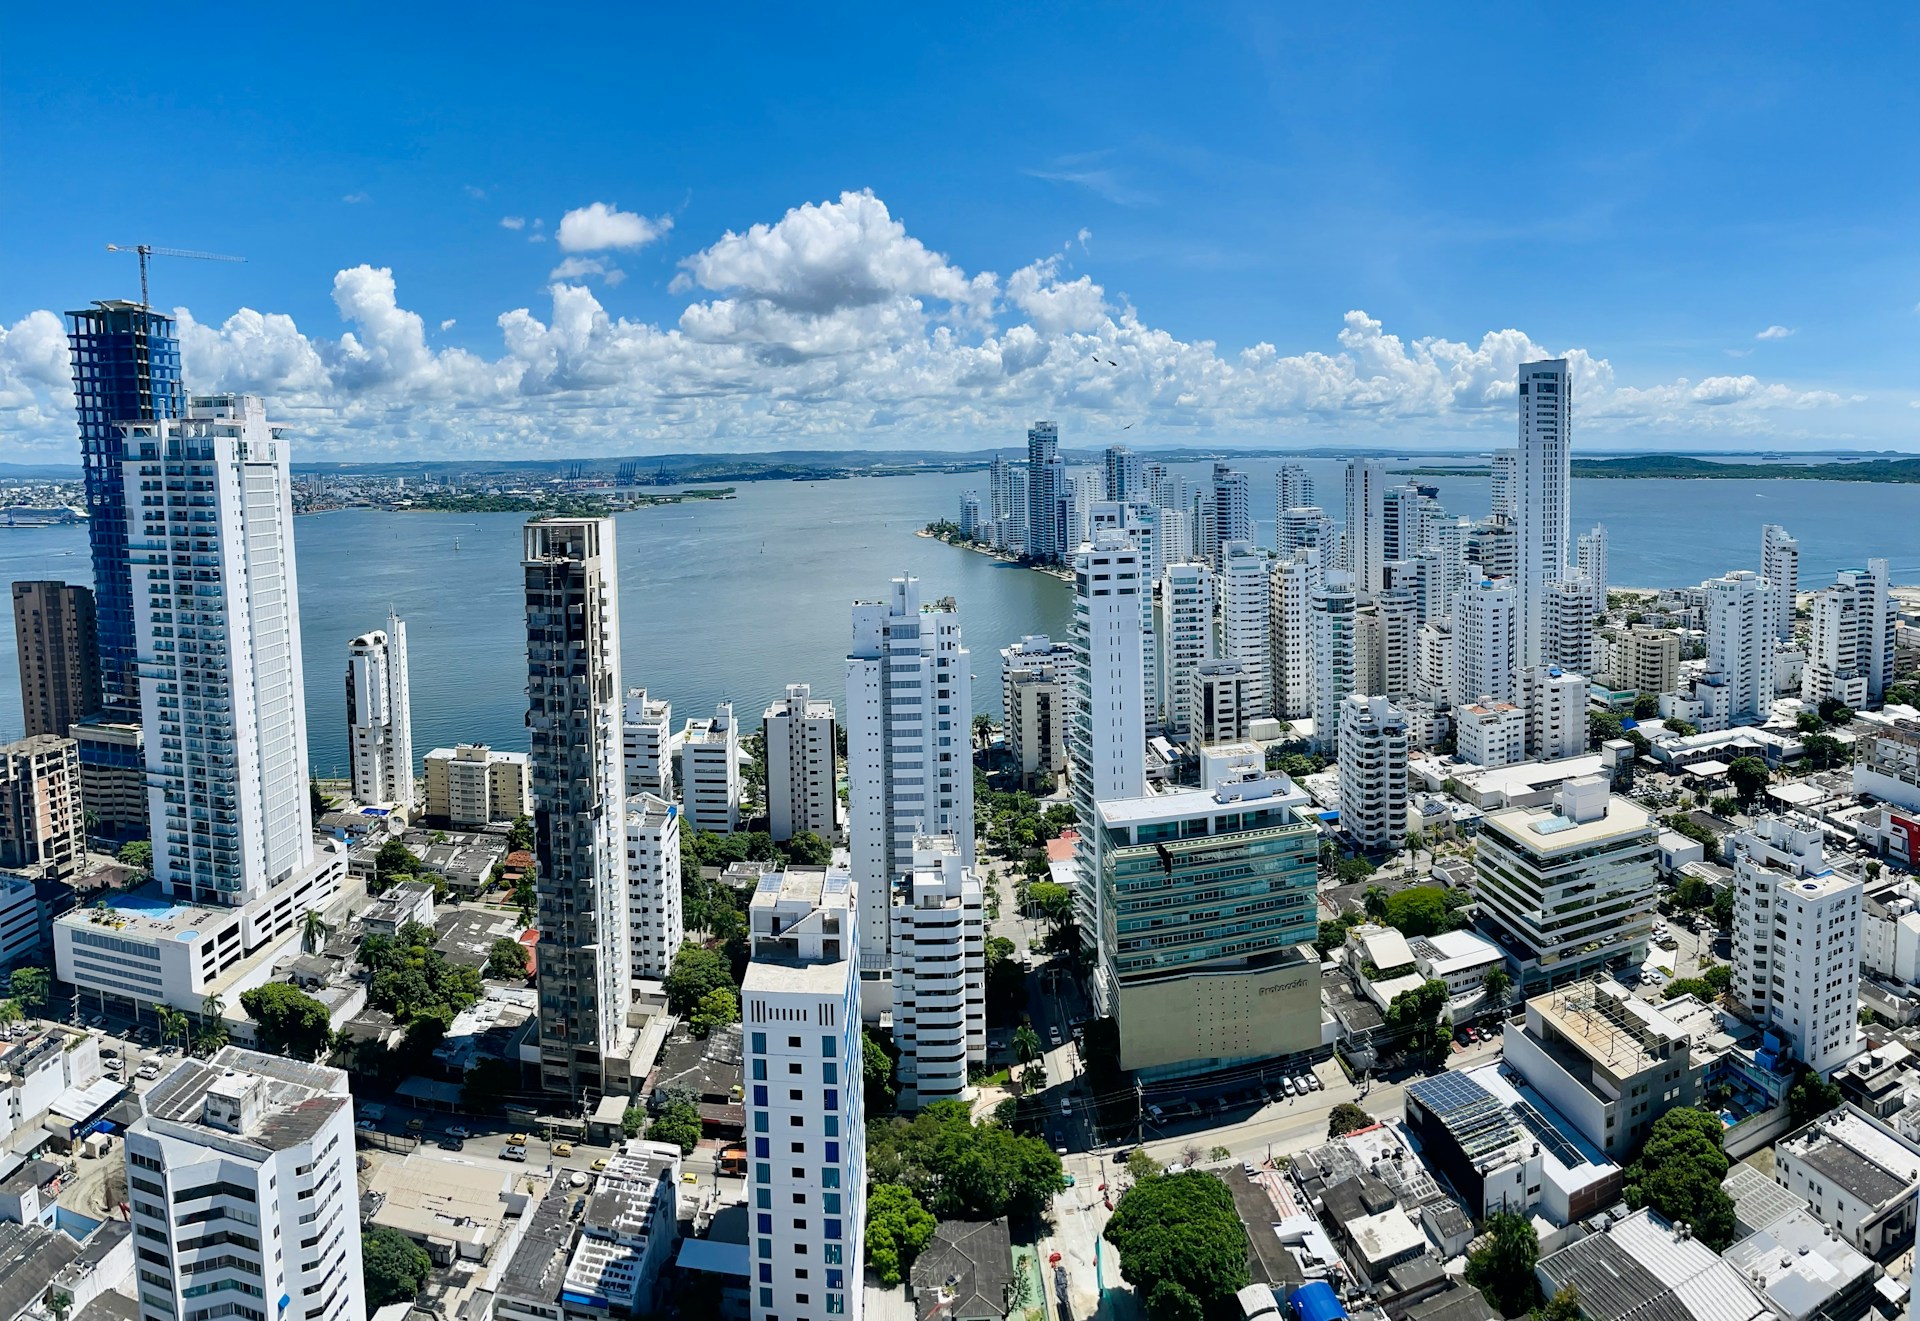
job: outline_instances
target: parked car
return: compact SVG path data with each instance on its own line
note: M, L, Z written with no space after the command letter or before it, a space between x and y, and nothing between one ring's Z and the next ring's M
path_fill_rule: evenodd
M455 1151L461 1151L464 1147L464 1140L450 1134L442 1137L438 1145L444 1150Z
M502 1158L512 1161L523 1162L527 1161L527 1149L523 1144L513 1143L503 1147L500 1154Z
M1322 1090L1324 1086L1317 1074L1307 1074L1307 1080L1311 1089L1315 1091Z
M366 1119L361 1119L356 1122L355 1128L362 1131L376 1131L376 1126L373 1120Z
M551 1144L550 1149L552 1154L557 1157L570 1157L573 1153L573 1147L571 1143L566 1141Z
M453 1125L447 1128L446 1132L449 1136L464 1139L472 1136L472 1134L464 1125Z

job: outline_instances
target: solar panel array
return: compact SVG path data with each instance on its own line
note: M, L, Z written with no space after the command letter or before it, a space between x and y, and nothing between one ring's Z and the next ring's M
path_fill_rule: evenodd
M1537 1140L1565 1167L1574 1168L1587 1163L1586 1157L1556 1129L1529 1103L1523 1100L1515 1103L1513 1113Z
M1478 1159L1511 1145L1519 1136L1507 1108L1478 1084L1462 1076L1449 1073L1417 1081L1408 1088L1408 1093L1440 1120L1469 1159Z

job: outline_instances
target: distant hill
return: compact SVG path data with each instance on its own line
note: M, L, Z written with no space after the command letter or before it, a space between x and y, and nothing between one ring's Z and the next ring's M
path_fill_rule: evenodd
M1607 459L1574 459L1571 464L1572 476L1585 478L1726 480L1730 479L1811 480L1908 484L1920 482L1920 457L1817 463L1725 463L1678 455L1646 455Z

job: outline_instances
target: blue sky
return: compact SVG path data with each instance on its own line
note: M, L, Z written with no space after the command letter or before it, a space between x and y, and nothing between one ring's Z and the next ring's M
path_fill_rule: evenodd
M666 6L541 13L521 7L277 6L156 21L149 9L97 4L11 14L0 105L0 461L57 461L74 444L55 312L138 289L132 260L103 246L138 241L246 255L246 266L155 259L155 302L185 309L193 384L260 390L301 430L310 457L435 457L458 448L527 455L1009 442L1032 416L1059 416L1068 443L1103 443L1129 424L1138 443L1491 445L1511 433L1511 364L1537 352L1574 355L1582 388L1577 441L1604 448L1919 447L1920 247L1916 10L1853 10L1844 25L1794 6L1553 14L1532 7L1118 6L839 8Z

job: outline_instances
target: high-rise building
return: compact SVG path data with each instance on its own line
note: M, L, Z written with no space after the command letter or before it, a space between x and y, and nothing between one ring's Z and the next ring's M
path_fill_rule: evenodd
M1077 655L1067 739L1076 814L1081 827L1076 845L1077 888L1074 896L1083 942L1096 943L1103 924L1096 831L1098 803L1145 794L1146 695L1142 670L1141 597L1151 591L1140 550L1119 531L1105 528L1075 558L1073 645ZM1093 998L1103 1012L1111 1012L1111 988L1096 975Z
M1517 571L1518 547L1514 524L1497 520L1488 520L1473 525L1469 530L1463 550L1470 577L1473 566L1477 566L1479 577L1513 579Z
M980 493L976 490L968 490L961 493L959 513L959 528L962 536L971 539L978 539L982 537L984 521Z
M1657 824L1648 812L1626 799L1610 795L1607 779L1594 775L1564 782L1550 805L1499 810L1484 818L1475 861L1482 928L1500 943L1522 996L1584 979L1607 967L1636 967L1644 960L1657 894Z
M77 874L86 865L86 841L77 746L71 738L49 734L36 734L0 747L0 868L59 878Z
M650 793L669 801L674 801L674 763L671 704L668 700L651 698L645 688L628 688L625 695L622 732L625 791L629 797Z
M684 940L684 929L681 887L681 812L672 802L646 791L627 797L624 823L630 968L633 978L665 979Z
M1411 591L1389 589L1381 594L1369 609L1375 621L1372 664L1377 686L1372 689L1404 707L1411 693L1417 658L1417 637L1420 620L1417 599Z
M483 744L462 744L455 747L432 749L423 760L424 816L429 823L457 828L510 822L533 813L529 754L494 750Z
M1244 667L1246 709L1250 718L1264 718L1272 713L1269 562L1264 552L1247 542L1237 541L1223 544L1216 586L1219 597L1220 631L1219 656Z
M1089 469L1074 469L1068 473L1064 488L1062 523L1067 556L1090 538L1094 508L1104 502L1101 498L1102 486L1101 475L1098 471Z
M1107 447L1105 454L1104 500L1109 501L1146 502L1141 458L1124 444Z
M1456 674L1455 625L1450 615L1423 622L1416 634L1413 696L1421 703L1439 707L1449 706L1460 696Z
M1354 458L1347 463L1345 473L1345 527L1343 532L1344 566L1350 575L1354 592L1361 598L1370 598L1383 588L1385 562L1384 513L1386 474L1378 460Z
M178 418L187 410L180 356L173 320L140 303L114 300L95 303L90 309L68 313L71 366L80 437L95 599L100 680L106 716L138 724L141 687L136 667L138 648L134 583L129 555L130 507L125 488L126 424Z
M288 444L253 396L212 396L192 399L185 416L132 424L124 439L127 535L138 587L134 597L154 874L172 897L225 906L243 906L309 866L314 859Z
M1554 761L1584 754L1589 743L1587 717L1588 682L1584 675L1554 666L1522 668L1516 679L1516 691L1526 715L1526 756L1537 761Z
M1272 672L1272 714L1287 721L1314 715L1316 669L1313 645L1313 593L1322 583L1323 551L1308 547L1284 555L1274 563L1269 580L1269 644Z
M1515 520L1517 511L1517 473L1519 458L1518 449L1495 449L1490 455L1490 516L1496 521L1511 523Z
M1002 705L1006 745L1021 773L1023 786L1050 794L1066 766L1066 690L1070 684L1074 657L1071 648L1041 635L1030 635L1002 652Z
M1606 612L1608 601L1609 565L1609 543L1607 530L1604 525L1597 524L1577 538L1575 558L1575 577L1587 587L1591 603L1591 614L1596 617Z
M1204 564L1197 562L1169 563L1162 572L1155 640L1160 650L1158 671L1162 685L1157 709L1170 735L1184 738L1191 727L1191 677L1198 665L1214 656L1212 571Z
M1247 473L1231 468L1227 463L1215 461L1211 481L1211 506L1213 517L1213 537L1208 546L1211 560L1217 569L1223 565L1229 546L1235 543L1251 543L1255 540L1251 512L1249 479Z
M1316 505L1314 483L1303 465L1298 463L1282 463L1277 469L1275 478L1276 510L1279 515L1290 509Z
M894 1042L899 1051L896 1077L906 1106L910 1109L944 1100L962 1100L969 1094L969 1068L986 1062L984 890L950 837L930 836L917 839L910 869L894 882L890 914L894 986Z
M1859 1053L1858 999L1865 889L1859 879L1837 873L1825 863L1820 824L1805 818L1762 817L1729 837L1735 892L1733 980L1731 991L1747 1015L1781 1035L1797 1059L1823 1077Z
M1428 509L1438 509L1436 502L1423 494L1416 483L1408 483L1387 488L1383 493L1381 506L1382 524L1382 564L1412 558L1425 544L1425 520Z
M766 753L769 832L774 841L786 841L805 831L831 842L839 830L836 764L836 714L830 699L812 697L809 685L788 685L785 698L772 703L762 716Z
M1191 672L1189 702L1192 742L1203 746L1239 742L1247 737L1252 714L1249 693L1251 686L1244 663L1231 660L1208 660L1198 664Z
M20 581L12 584L13 610L25 735L67 735L71 726L98 711L102 700L93 592L88 588L55 581Z
M280 1321L365 1321L367 1314L358 1219L353 1104L345 1071L227 1045L208 1060L182 1059L138 1098L141 1114L125 1131L128 1224L140 1249L137 1294L140 1321L167 1321L214 1312L255 1321L273 1308ZM224 1291L230 1300L211 1304Z
M741 990L746 1130L752 1146L747 1181L751 1220L751 1321L794 1321L802 1317L862 1318L866 1179L864 1116L861 958L862 921L854 910L854 883L844 854L827 867L795 867L763 877L748 909L751 956Z
M1467 586L1455 603L1455 666L1459 694L1477 697L1489 696L1498 701L1512 701L1515 695L1514 676L1519 666L1517 631L1518 595L1510 580L1480 580Z
M1583 578L1550 583L1545 600L1547 612L1543 645L1546 664L1557 666L1583 674L1595 673L1595 619L1591 589Z
M1051 421L1039 421L1028 431L1026 553L1035 560L1051 563L1060 561L1065 553L1065 531L1060 522L1060 503L1064 494L1064 468L1058 456L1058 424Z
M713 717L688 719L679 740L680 756L679 777L687 829L729 835L740 828L741 779L739 753L739 732L730 702L720 702Z
M103 719L78 722L69 731L79 747L81 794L88 818L89 835L118 843L147 836L144 733L141 724Z
M540 937L537 949L541 1082L545 1090L579 1099L588 1090L607 1090L630 1004L631 949L626 885L624 776L622 767L619 602L614 520L610 518L536 518L525 525L523 563L528 646L530 759L535 829Z
M1310 622L1314 667L1313 721L1313 748L1327 754L1337 754L1339 722L1343 700L1355 690L1357 671L1356 642L1356 596L1349 573L1329 572L1310 596Z
M1669 630L1629 626L1619 637L1621 664L1617 680L1622 687L1655 694L1674 691L1678 684L1680 653L1680 641L1678 635Z
M349 642L346 688L349 755L353 796L363 804L394 803L409 811L413 805L415 784L411 731L406 624L390 609L387 628L363 634Z
M1519 369L1519 438L1514 485L1518 661L1525 665L1539 665L1545 660L1548 585L1566 577L1570 527L1570 436L1572 420L1571 379L1566 359L1523 363Z
M1405 713L1383 696L1364 696L1356 692L1344 698L1339 720L1337 765L1341 832L1367 851L1397 849L1406 832L1408 792L1408 725Z
M1756 573L1740 570L1702 584L1707 597L1706 621L1707 667L1695 687L1695 696L1701 705L1701 728L1712 730L1762 723L1770 710L1773 696L1773 664L1776 616L1771 585Z
M1833 697L1854 708L1880 704L1893 675L1895 623L1887 559L1872 559L1863 570L1843 570L1836 574L1835 584L1813 595L1809 653L1802 679L1802 700L1813 703Z
M1761 573L1776 590L1775 610L1777 638L1791 641L1798 595L1800 550L1798 541L1779 525L1769 523L1763 527Z
M1328 555L1335 549L1337 538L1331 522L1319 506L1309 505L1291 507L1281 510L1277 516L1276 549L1283 557L1305 548L1319 548Z
M963 641L960 618L951 599L923 606L919 580L907 575L892 580L887 599L852 605L852 643L847 660L848 828L860 921L864 979L879 984L889 968L889 898L892 882L910 866L915 838L943 833L957 839L968 867L973 864L972 713L971 656ZM869 986L868 1011L876 1015L884 1009L884 987Z
M1097 822L1101 908L1114 916L1098 943L1096 982L1110 988L1109 1005L1119 1030L1121 1067L1152 1080L1194 1074L1317 1048L1322 1019L1316 957L1309 946L1317 933L1316 897L1318 834L1306 797L1285 776L1258 774L1202 788L1099 803Z

